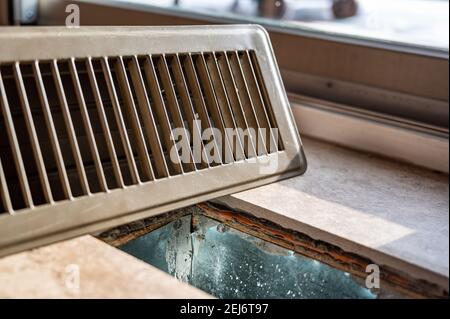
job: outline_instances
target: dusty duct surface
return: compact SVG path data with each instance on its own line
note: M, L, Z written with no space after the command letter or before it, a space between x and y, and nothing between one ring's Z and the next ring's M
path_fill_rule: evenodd
M286 249L231 228L217 221L201 215L187 215L143 236L128 242L121 249L192 285L220 298L353 298L372 299L378 296L363 286L364 282L356 279L348 273L338 270L320 262L300 255L291 250Z

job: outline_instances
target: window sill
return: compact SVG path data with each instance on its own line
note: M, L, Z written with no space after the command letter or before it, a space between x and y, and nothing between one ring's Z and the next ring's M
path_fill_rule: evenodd
M357 150L380 155L440 172L449 173L449 145L448 130L430 126L423 126L418 123L393 117L382 116L373 112L359 110L339 104L291 94L290 98L293 114L303 136L307 136Z

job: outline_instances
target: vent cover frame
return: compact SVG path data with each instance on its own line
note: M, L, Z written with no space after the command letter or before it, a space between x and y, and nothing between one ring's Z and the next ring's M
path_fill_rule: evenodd
M306 161L299 133L295 124L267 32L261 27L253 25L222 26L150 27L84 27L72 29L57 27L3 28L0 32L0 64L21 62L50 61L110 57L130 57L148 55L196 54L245 51L254 53L258 64L261 81L264 85L282 141L283 149L265 157L277 157L278 165L272 175L260 175L259 166L246 160L224 164L125 187L29 208L0 215L0 256L88 233L93 233L161 213L298 175L306 171ZM4 169L0 166L0 185L6 185Z

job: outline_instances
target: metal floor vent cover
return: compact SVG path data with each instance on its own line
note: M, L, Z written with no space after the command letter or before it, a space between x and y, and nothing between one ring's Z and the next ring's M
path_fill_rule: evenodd
M0 256L79 235L98 231L167 211L304 173L306 160L267 33L258 26L196 26L192 27L84 27L76 29L62 28L1 28L0 37Z

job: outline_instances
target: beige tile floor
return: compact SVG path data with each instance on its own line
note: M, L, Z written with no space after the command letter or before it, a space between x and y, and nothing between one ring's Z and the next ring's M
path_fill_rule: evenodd
M182 299L211 298L207 294L186 284L180 282L171 276L90 236L85 236L0 259L0 298L173 298Z

